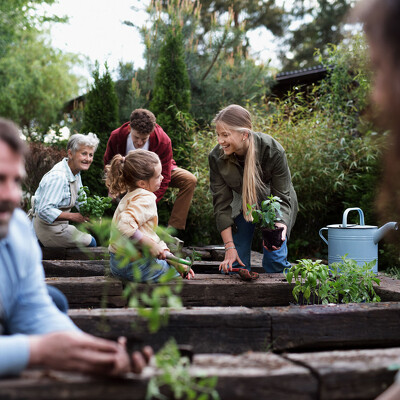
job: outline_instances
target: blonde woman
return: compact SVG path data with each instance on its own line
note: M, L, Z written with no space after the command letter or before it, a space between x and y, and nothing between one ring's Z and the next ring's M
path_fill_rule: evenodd
M287 260L287 248L286 241L294 224L298 210L297 197L292 184L290 172L284 150L280 144L269 135L253 131L251 113L240 105L230 105L219 112L214 119L217 134L218 144L209 154L210 177L210 186L213 197L214 213L216 220L217 228L221 234L225 248L225 257L218 268L226 273L234 267L242 267L251 271L251 247L255 226L246 212L246 205L259 203L271 194L281 197L282 221L275 224L279 227L283 227L282 237L283 243L280 248L273 247L273 251L268 251L264 246L263 265L264 270L269 273L278 273L291 266Z

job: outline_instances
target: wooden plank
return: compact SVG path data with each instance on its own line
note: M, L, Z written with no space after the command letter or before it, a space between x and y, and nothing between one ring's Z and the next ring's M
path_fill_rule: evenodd
M121 281L117 279L93 276L94 277L81 277L59 278L46 278L46 283L55 286L63 292L67 298L71 308L92 307L122 307L126 305L126 299L122 295L123 286Z
M73 321L84 331L94 335L116 340L120 335L128 337L128 349L139 349L148 343L157 351L170 337L174 337L177 343L181 345L192 345L194 353L223 353L236 354L248 351L264 351L271 347L271 327L269 315L262 309L250 309L242 307L200 307L186 309L170 310L169 314L168 325L163 327L156 333L149 333L146 324L135 309L77 310L70 310L69 314Z
M88 247L83 250L79 248L61 248L57 247L53 248L45 247L41 247L43 260L92 260L96 259L98 260L105 259L109 259L108 249L103 247Z
M311 369L314 375L318 378L320 386L319 395L320 400L372 399L374 399L393 383L394 376L396 372L388 369L391 365L400 364L400 348L340 351L290 354L285 355L287 359L294 362Z
M254 307L288 305L291 299L291 289L280 274L263 274L258 281L244 282L236 275L210 274L197 274L195 279L185 280L180 295L184 306L239 306ZM122 294L122 282L115 278L93 277L47 278L46 281L60 289L67 297L71 308L90 307L100 307L103 291L108 287L108 304L113 307L126 304L117 298ZM139 284L138 290L148 291L148 284ZM175 286L175 282L168 285Z
M234 400L238 399L255 400L265 399L284 400L312 400L316 398L317 388L317 381L307 369L272 353L249 353L238 356L226 355L195 355L190 371L192 375L213 376L218 376L217 390L222 400ZM115 379L90 377L79 374L57 372L53 371L26 371L20 379L4 379L0 381L0 396L2 400L56 400L60 399L87 400L127 400L144 399L147 383L157 372L153 364L144 370L142 375L126 374L125 378Z
M400 346L400 303L363 303L361 304L327 305L278 307L268 309L272 322L272 336L273 350L278 351L332 349Z
M381 281L379 287L378 285L374 285L377 294L385 301L391 301L400 302L400 280L392 278L378 272L378 277Z
M180 295L184 306L234 306L255 307L288 306L293 300L291 292L292 286L287 283L282 274L260 274L259 280L247 282L243 281L236 275L219 274L196 274L195 279L184 280ZM50 282L66 294L72 308L87 307L100 307L104 287L109 287L108 299L114 307L126 304L117 299L121 294L123 287L121 281L116 278L93 277L65 278L48 278ZM382 300L385 301L385 292L392 293L390 287L381 282ZM148 290L148 284L139 284L138 290ZM174 286L175 282L168 285Z
M63 277L104 276L105 274L109 274L109 260L60 260L56 259L54 260L43 260L43 266L45 271L46 277ZM202 274L213 274L211 273L219 274L220 272L218 269L221 261L194 261L192 269L197 273ZM264 273L264 269L260 266L256 266L252 268L252 270L259 273Z
M104 276L109 269L109 260L43 260L43 265L45 272L46 277L73 277L96 276Z

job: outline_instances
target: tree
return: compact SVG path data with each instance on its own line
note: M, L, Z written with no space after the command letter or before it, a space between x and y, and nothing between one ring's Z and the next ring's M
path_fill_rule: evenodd
M318 63L317 48L322 54L327 55L327 48L329 44L339 44L343 38L343 34L344 18L353 4L355 0L318 0L316 5L314 1L306 8L304 0L297 0L296 5L293 9L290 19L299 25L297 29L288 32L285 42L288 48L281 52L280 57L285 70L315 66ZM302 24L298 24L299 21L311 21ZM292 54L290 58L287 56L288 52Z
M165 1L153 0L148 10L150 17L150 25L141 28L141 32L145 46L145 52L146 68L135 71L135 87L139 94L136 100L141 107L148 108L153 94L156 70L161 49L164 43L167 32L173 21L177 21L182 30L184 53L184 58L189 76L191 92L191 114L200 125L206 125L221 107L233 102L245 105L248 100L260 101L268 88L271 78L267 66L250 58L244 49L245 39L245 27L243 23L235 24L233 10L228 11L224 21L214 18L209 30L205 35L200 23L200 8L198 3L187 0L171 0ZM134 26L134 24L126 21L127 25Z
M88 171L83 172L83 176L84 184L88 186L92 195L96 194L104 196L108 194L105 186L101 179L103 175L103 157L109 136L112 130L116 129L119 125L118 110L118 100L115 89L107 64L105 64L105 73L100 77L99 64L96 62L92 75L95 81L86 97L84 111L82 131L86 133L91 132L95 133L100 140L99 145L94 157L93 163Z
M192 133L184 128L181 123L183 114L186 118L191 118L189 114L190 106L190 85L185 63L184 58L183 40L181 29L178 24L170 28L166 35L165 44L161 51L159 61L159 65L155 81L155 86L153 92L153 96L150 107L155 114L159 123L171 138L173 144L174 156L179 164L183 166L190 166L190 152L187 150L191 147Z
M65 54L50 47L36 30L27 30L24 35L19 35L10 48L0 59L0 115L11 119L20 125L27 137L32 140L40 140L52 124L61 120L61 110L64 102L78 94L79 79L70 72L74 64L78 62L77 58L70 54Z

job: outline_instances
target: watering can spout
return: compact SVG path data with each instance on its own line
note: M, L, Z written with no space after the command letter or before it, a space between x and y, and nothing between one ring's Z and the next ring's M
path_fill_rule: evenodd
M394 222L388 222L376 231L373 237L374 242L376 245L389 230L398 230L398 223Z

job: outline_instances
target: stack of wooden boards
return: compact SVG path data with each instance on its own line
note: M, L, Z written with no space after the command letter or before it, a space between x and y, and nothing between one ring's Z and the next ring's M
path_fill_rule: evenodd
M108 261L102 248L93 249L90 256L76 249L44 249L44 266L48 283L61 289L67 297L71 308L69 315L80 328L95 335L113 339L122 335L127 337L129 350L138 349L148 343L157 351L172 336L178 344L191 345L195 354L191 368L194 373L201 372L207 375L218 376L218 389L221 399L341 399L373 399L392 383L395 371L387 369L390 365L400 364L400 282L381 275L381 285L376 289L383 303L365 304L299 306L290 304L293 300L290 286L281 274L261 274L257 281L244 282L235 275L227 276L218 272L218 265L223 256L223 246L208 246L195 249L203 259L194 263L195 279L184 282L181 294L184 308L169 311L169 324L152 335L137 311L126 307L126 300L122 295L124 283L108 275ZM144 399L147 381L156 371L149 366L141 376L131 374L123 379L101 379L51 371L29 371L19 378L0 381L0 399ZM253 253L257 266L253 269L261 273L260 255ZM139 283L138 290L145 290L148 285ZM184 254L189 254L193 249L184 249Z

